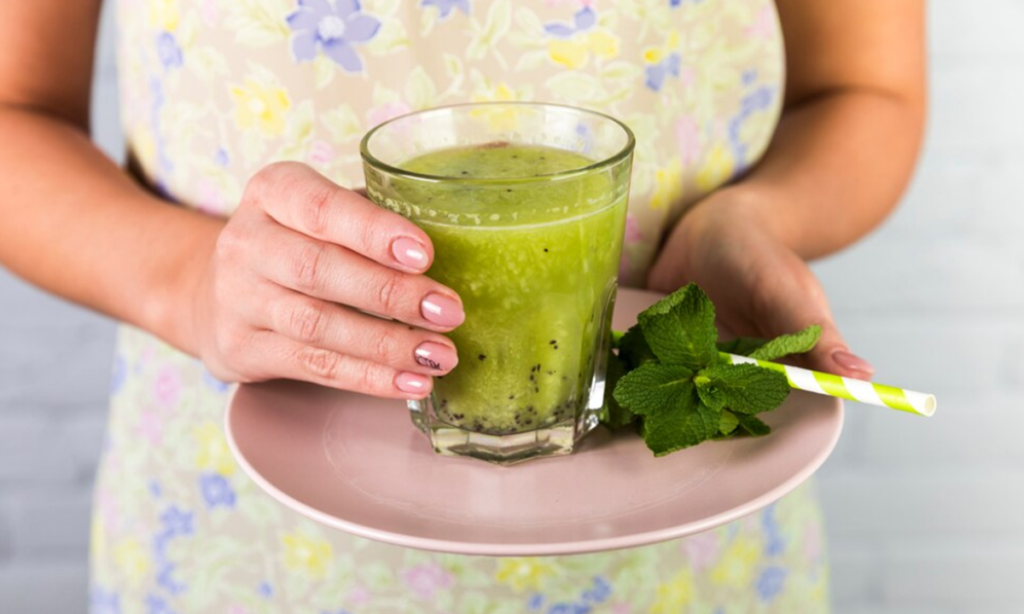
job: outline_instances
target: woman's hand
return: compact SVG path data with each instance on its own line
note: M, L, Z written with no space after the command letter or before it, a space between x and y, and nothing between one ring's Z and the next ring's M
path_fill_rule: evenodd
M835 324L821 285L802 259L789 248L781 237L784 233L777 222L769 218L772 208L763 195L744 192L742 187L724 189L709 196L686 214L673 230L648 277L648 287L668 293L690 282L696 282L715 304L720 328L731 336L750 336L766 338L797 331L811 324L820 324L824 332L816 348L806 356L794 357L794 361L813 369L861 379L870 379L874 370L870 364L850 352Z
M458 363L453 342L440 333L452 330L465 319L461 301L454 291L422 275L432 263L433 249L428 236L410 221L371 202L355 192L341 188L302 163L278 163L265 167L249 181L240 207L218 234L215 247L195 282L192 294L190 334L193 348L215 376L230 381L248 382L276 378L292 378L383 397L414 399L426 397L432 387L432 375L444 375ZM369 315L363 311L390 317L390 321Z

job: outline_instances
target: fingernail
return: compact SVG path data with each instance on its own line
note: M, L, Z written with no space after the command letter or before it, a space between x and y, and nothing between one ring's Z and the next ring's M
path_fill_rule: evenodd
M430 378L422 375L408 372L401 372L396 376L395 383L396 387L404 392L412 394L421 394L429 390L430 384Z
M394 257L397 261L405 266L415 270L421 270L426 268L428 261L427 253L423 246L417 241L408 237L401 237L392 242L391 250Z
M421 304L421 312L424 318L429 321L440 326L453 327L460 325L465 320L465 314L461 304L457 301L441 294L431 293L424 298Z
M447 372L453 368L458 362L457 355L454 349L448 346L434 342L424 342L417 347L415 351L415 360L420 365L434 370Z
M839 365L847 369L858 371L869 375L874 373L875 369L869 362L847 351L839 350L832 354L833 360Z

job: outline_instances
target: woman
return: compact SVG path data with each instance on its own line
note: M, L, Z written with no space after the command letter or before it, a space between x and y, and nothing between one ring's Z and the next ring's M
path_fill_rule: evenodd
M444 335L464 319L458 294L425 277L434 250L422 230L351 191L361 180L356 141L370 126L407 110L470 100L545 99L595 108L624 119L639 137L620 283L668 292L692 280L709 292L723 325L736 334L771 336L821 322L823 339L805 361L814 368L867 379L872 367L847 349L806 261L835 251L869 232L893 208L911 173L924 125L923 2L778 0L420 0L238 0L121 0L119 64L130 171L113 165L88 140L90 70L100 0L7 2L0 32L0 262L38 286L121 320L109 430L98 477L92 536L92 612L178 612L826 612L827 582L816 503L805 487L752 517L700 535L646 547L580 556L506 559L441 555L391 546L323 529L268 499L239 471L226 449L220 426L227 382L289 377L385 397L420 398L457 362L457 350ZM370 318L353 308L388 314L406 325ZM429 352L440 369L417 364L416 351Z

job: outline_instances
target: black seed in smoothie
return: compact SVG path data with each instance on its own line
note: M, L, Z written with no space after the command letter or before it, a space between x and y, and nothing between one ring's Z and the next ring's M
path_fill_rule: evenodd
M486 359L486 355L482 354L481 353L478 357L480 361L482 361Z
M507 194L508 193L510 193L514 190L510 189L506 189Z
M548 372L547 370L547 374L550 375L554 375L554 371L549 370Z
M546 254L547 253L549 252L548 248L543 248L543 250Z
M464 175L468 175L469 173L469 172L464 170L460 172L462 173L460 174Z
M548 342L551 345L555 345L557 344L557 340L552 340Z
M539 393L539 387L536 387L535 385L535 393Z
M515 395L513 394L511 395L509 395L508 399L511 400L513 400Z

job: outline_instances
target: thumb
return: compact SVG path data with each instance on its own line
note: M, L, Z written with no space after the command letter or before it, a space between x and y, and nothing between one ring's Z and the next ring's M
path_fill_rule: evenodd
M866 360L853 353L837 327L826 298L820 285L810 272L806 271L800 287L802 291L783 290L779 303L771 311L771 333L776 335L795 332L813 324L821 325L822 333L817 344L809 353L791 357L795 365L841 376L865 380L870 380L874 373L874 367Z
M824 320L818 320L822 327L822 334L820 340L813 350L800 358L802 363L808 368L847 377L865 380L870 380L874 373L874 367L867 361L852 352L829 314L828 318Z

